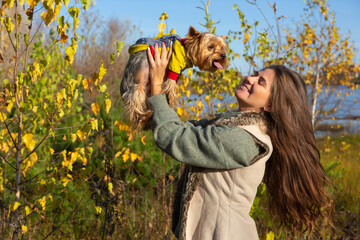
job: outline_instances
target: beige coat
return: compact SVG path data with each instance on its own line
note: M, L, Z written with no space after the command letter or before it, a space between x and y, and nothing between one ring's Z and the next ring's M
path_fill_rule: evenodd
M247 167L239 168L231 170L212 170L208 169L202 170L202 176L198 182L185 213L183 212L186 216L179 230L180 240L184 237L187 240L208 239L221 240L246 240L259 239L255 223L249 214L252 205L257 192L257 188L261 182L265 171L265 164L272 152L272 146L270 138L262 131L258 125L249 125L245 126L240 126L252 135L256 141L264 147L265 152L259 156L256 162Z

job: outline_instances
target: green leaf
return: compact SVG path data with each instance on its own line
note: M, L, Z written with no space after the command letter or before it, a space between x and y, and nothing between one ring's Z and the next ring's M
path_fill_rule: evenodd
M58 25L61 29L64 28L65 22L65 17L63 16L59 16L57 19Z
M63 0L65 6L67 7L70 1L71 0Z
M29 43L29 35L28 34L24 34L24 41L26 45L27 47Z
M71 45L67 47L65 51L65 52L67 55L66 57L70 64L72 64L73 60L74 60L74 56L76 52L76 49L74 49L73 45Z
M7 0L6 3L7 1L8 9L9 9L13 7L15 3L16 0Z
M10 17L7 17L5 21L6 29L8 33L11 33L13 30L15 26L12 21Z
M91 0L81 0L81 1L83 5L84 10L87 11L90 6L91 2Z
M116 54L112 53L110 55L110 61L111 59L110 64L113 64L115 60L115 55Z
M18 27L19 27L21 23L22 17L20 14L14 14L14 19L17 19L17 23Z
M101 92L106 92L107 88L107 87L104 83L104 85L98 87L98 91Z
M122 51L123 46L123 42L121 41L117 41L116 44L117 55L119 56L121 51Z
M73 30L75 31L79 25L80 23L80 19L78 17L74 17L73 22Z
M68 10L69 14L74 18L79 16L80 13L80 9L76 7L70 7Z

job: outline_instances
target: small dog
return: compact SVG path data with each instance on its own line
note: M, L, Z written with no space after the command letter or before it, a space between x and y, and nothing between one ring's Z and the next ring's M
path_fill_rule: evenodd
M146 49L150 47L152 53L156 42L159 47L159 52L163 41L168 49L172 41L173 45L173 51L169 66L167 78L163 85L163 91L166 95L170 106L173 107L178 101L178 97L176 93L176 84L178 75L185 69L189 68L193 65L197 66L200 70L214 72L219 69L225 69L228 65L227 54L226 36L219 36L209 33L200 33L191 26L185 40L176 35L166 35L160 38L155 39L149 38L144 38L140 39L133 45L129 49L130 56L126 66L120 88L121 95L124 103L125 109L129 115L130 125L133 130L139 130L149 127L150 120L152 113L147 104L147 99L150 95L149 63Z

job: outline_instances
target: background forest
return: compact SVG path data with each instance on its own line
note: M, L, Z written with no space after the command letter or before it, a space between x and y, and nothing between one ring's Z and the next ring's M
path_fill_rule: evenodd
M132 44L129 39L142 36L141 29L128 22L122 22L115 18L105 21L92 8L92 0L2 0L0 12L0 204L0 235L2 239L175 239L170 231L171 203L181 164L162 153L153 142L151 131L132 132L124 114L119 88L124 68L128 57L127 48ZM176 110L182 120L208 118L219 112L237 108L233 93L243 76L270 64L284 64L298 71L306 80L317 139L322 161L331 183L328 187L334 206L332 225L324 224L311 236L303 239L360 239L360 127L359 96L360 92L359 63L355 62L356 51L349 37L341 35L333 12L329 11L327 0L305 0L302 19L288 27L285 16L278 16L276 4L270 5L274 15L265 17L266 28L259 28L259 19L254 21L247 19L246 12L235 5L229 10L238 13L239 28L229 30L227 41L229 45L228 57L231 62L241 60L249 66L248 72L241 72L233 66L213 74L201 72L194 68L184 72L179 81L179 94L181 101ZM289 231L279 228L268 214L265 198L266 188L261 184L251 212L256 221L261 239L288 239ZM204 16L204 23L193 26L201 31L216 32L216 24L209 12L209 2L198 2ZM165 21L170 17L164 11L159 20L159 35L177 32ZM255 0L246 0L250 6L260 8ZM240 50L231 47L238 42L244 47ZM269 25L267 19L273 19L274 25Z

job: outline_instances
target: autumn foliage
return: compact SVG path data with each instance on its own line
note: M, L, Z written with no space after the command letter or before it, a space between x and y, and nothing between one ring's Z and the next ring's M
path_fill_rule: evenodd
M128 55L125 49L130 43L126 41L129 34L137 34L137 29L128 23L121 23L115 18L104 24L91 11L91 0L72 1L68 0L7 0L2 2L0 13L0 36L1 40L0 59L1 90L0 97L0 235L7 239L158 239L166 236L171 240L170 223L172 194L179 174L180 164L161 152L153 143L151 131L132 132L125 117L119 92L120 80ZM260 29L259 19L252 24L238 6L234 5L233 12L239 16L239 29L228 31L229 62L243 61L250 71L243 73L233 66L212 74L190 68L180 76L178 92L181 100L175 110L183 120L213 117L216 113L236 109L237 105L233 93L244 75L273 63L285 64L299 71L307 82L313 115L314 129L320 128L323 120L334 119L345 96L358 88L353 74L360 71L359 65L354 61L356 53L350 40L350 36L343 37L339 32L334 13L329 12L327 0L308 0L305 4L308 11L306 17L290 28L281 29L285 17L277 17L276 4L270 6L274 13L275 25ZM357 149L360 139L356 135L349 137L318 138L323 163L329 176L337 185L329 187L335 203L334 227L322 226L316 233L319 238L357 237L360 233L358 221L360 214L357 202L352 200L360 197L358 184L348 183L359 175L359 157ZM263 201L266 191L265 186L261 185L251 213L258 223L259 234L262 239L285 239L289 233L284 229L279 229L267 214L266 206ZM216 22L209 16L209 1L201 6L205 16L204 31L216 33ZM160 16L157 35L166 34L168 14ZM231 45L239 41L244 48L234 50ZM258 7L257 2L248 0L249 7ZM337 95L336 103L329 105L329 99ZM321 22L315 22L314 14L320 14ZM341 165L339 153L346 168ZM173 28L168 33L177 33ZM359 104L355 97L354 104Z

